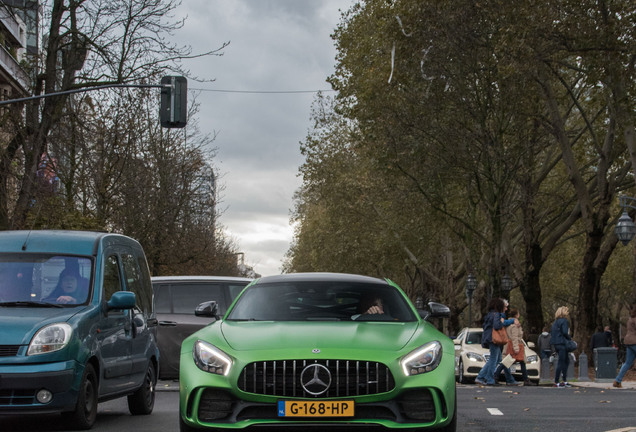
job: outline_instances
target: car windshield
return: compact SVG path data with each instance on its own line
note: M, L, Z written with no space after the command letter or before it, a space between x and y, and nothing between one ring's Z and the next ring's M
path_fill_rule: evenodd
M389 285L366 283L357 283L326 281L300 281L294 282L255 284L245 290L225 319L231 321L363 321L391 321L404 322L417 320L410 305L398 289Z
M472 331L474 332L469 332L466 338L466 344L481 344L481 341L482 331Z
M87 302L89 293L89 282L91 278L92 266L92 259L87 257L47 254L0 254L0 306L10 307L14 306L53 307L58 306L83 304Z

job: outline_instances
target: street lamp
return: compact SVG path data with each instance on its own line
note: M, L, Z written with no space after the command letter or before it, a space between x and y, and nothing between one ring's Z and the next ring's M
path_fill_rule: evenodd
M474 292L477 286L477 280L471 272L467 277L466 282L466 295L468 300L469 306L469 314L468 327L472 327L472 300Z
M502 278L501 283L502 289L505 293L509 293L511 291L513 283L511 278L506 273Z
M626 208L636 209L636 205L632 204L636 202L636 198L625 196L619 196L619 205L623 208L623 212L616 225L615 230L615 234L624 246L628 244L636 234L636 226L628 214Z

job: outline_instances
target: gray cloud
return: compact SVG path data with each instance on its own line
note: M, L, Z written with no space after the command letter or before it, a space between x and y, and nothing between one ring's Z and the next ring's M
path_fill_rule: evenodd
M293 192L299 187L298 168L302 161L298 143L304 139L310 126L310 108L314 97L312 93L289 94L260 94L202 92L196 97L200 105L199 122L202 132L218 132L214 146L219 149L214 163L221 174L224 187L222 208L226 208L220 221L245 254L245 261L261 274L279 274L283 257L292 238L293 230L288 224ZM191 60L184 65L196 76L217 81L211 83L189 82L189 88L253 91L280 91L328 89L326 78L333 72L335 49L330 36L340 19L339 9L348 9L352 0L184 0L178 12L188 16L185 26L176 36L181 43L191 45L195 51L201 52L216 48L226 41L231 42L222 56Z

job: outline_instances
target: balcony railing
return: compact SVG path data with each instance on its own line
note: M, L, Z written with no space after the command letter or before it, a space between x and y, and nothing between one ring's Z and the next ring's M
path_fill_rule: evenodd
M16 60L4 47L0 46L0 67L4 73L13 79L14 83L10 83L19 86L23 93L27 93L29 88L29 78L26 72L21 67Z
M20 32L20 24L16 20L10 11L4 6L1 8L5 10L0 10L0 24L4 26L8 33L12 36L13 40L12 45L18 45L24 48L23 43Z

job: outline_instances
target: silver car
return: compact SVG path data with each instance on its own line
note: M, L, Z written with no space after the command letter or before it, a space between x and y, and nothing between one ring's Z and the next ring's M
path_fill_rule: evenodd
M235 298L252 279L235 277L209 276L167 276L152 278L154 296L155 310L159 325L157 333L157 340L160 353L160 379L177 379L179 374L180 345L186 337L207 325L216 319L206 316L195 316L195 309L203 303L214 301L217 305L219 317L224 315L228 307Z

